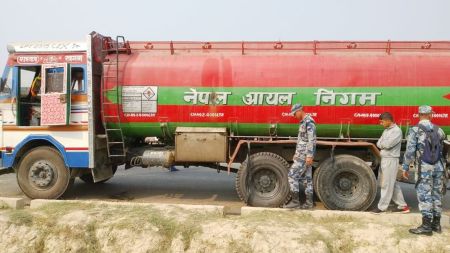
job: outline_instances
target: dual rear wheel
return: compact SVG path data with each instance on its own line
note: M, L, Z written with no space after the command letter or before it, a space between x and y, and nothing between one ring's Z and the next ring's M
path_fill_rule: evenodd
M336 155L333 160L330 158L324 161L316 170L313 177L315 193L323 203L326 208L336 210L367 210L375 199L377 189L375 176L371 168L361 159L350 155ZM236 190L239 197L247 204L251 206L270 207L280 207L290 200L290 190L288 182L289 163L280 156L273 153L263 152L251 155L242 165L237 174L236 181Z

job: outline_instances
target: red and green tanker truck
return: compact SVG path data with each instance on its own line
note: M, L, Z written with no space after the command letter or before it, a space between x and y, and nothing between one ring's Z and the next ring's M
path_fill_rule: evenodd
M20 189L31 198L58 198L66 191L77 177L88 183L104 182L113 176L118 166L125 164L125 168L182 165L204 166L236 173L236 189L239 197L249 205L275 207L283 205L290 199L287 174L294 152L299 123L289 114L292 104L301 103L317 123L317 152L314 158L314 186L316 195L328 209L365 210L373 203L377 190L376 177L380 158L379 151L374 144L382 132L378 117L383 112L390 111L406 137L408 129L418 123L417 106L427 104L434 108L433 120L450 136L450 41L362 41L251 42L127 41L121 36L112 38L93 32L82 42L65 41L12 43L8 45L9 57L1 80L0 93L1 173L16 172Z

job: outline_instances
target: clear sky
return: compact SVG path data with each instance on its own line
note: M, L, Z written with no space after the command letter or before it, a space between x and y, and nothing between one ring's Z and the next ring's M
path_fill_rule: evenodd
M450 40L450 0L375 0L371 1L357 0L311 0L307 1L295 0L290 1L276 0L191 0L148 1L129 0L77 0L73 1L53 0L3 0L0 5L0 67L4 65L7 57L6 43L17 41L56 40L83 40L88 33L94 30L107 35L125 35L128 40L199 40L203 41L218 40L383 40Z

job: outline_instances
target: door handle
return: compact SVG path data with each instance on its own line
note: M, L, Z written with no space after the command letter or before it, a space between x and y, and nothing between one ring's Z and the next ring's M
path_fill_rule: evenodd
M59 102L63 104L67 102L66 99L66 94L61 94L59 98L57 98L61 101Z

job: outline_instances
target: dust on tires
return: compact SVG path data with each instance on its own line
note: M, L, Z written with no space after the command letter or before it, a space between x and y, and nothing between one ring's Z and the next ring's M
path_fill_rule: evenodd
M18 184L22 191L29 197L33 199L56 199L63 195L73 182L70 175L70 170L66 167L64 162L58 151L50 147L39 147L30 150L23 156L18 165L17 174L17 178Z
M240 199L250 206L267 207L279 207L286 203L290 198L290 189L288 183L288 175L289 165L285 159L276 154L268 152L255 153L249 157L250 163L249 168L247 165L249 161L246 160L241 166L237 173L236 182L236 190Z
M377 191L376 179L373 171L364 161L357 157L349 155L336 155L334 161L330 158L324 161L314 175L314 187L317 195L324 204L326 208L336 210L349 210L360 211L367 210L371 205L375 199Z

